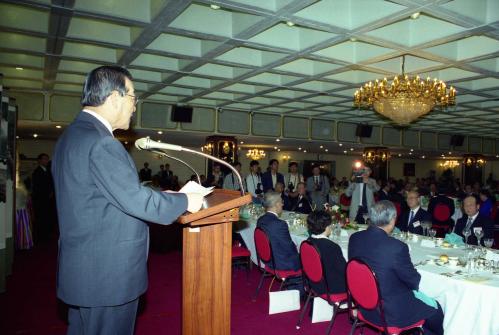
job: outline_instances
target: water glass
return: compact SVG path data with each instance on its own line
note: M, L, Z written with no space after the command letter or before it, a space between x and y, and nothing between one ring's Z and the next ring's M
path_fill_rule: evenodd
M476 236L477 240L477 245L480 245L481 238L485 236L484 235L483 229L479 228L475 228L474 231L474 235Z
M435 238L437 231L434 229L429 229L428 234L429 232L429 236L433 239Z
M466 248L469 248L468 241L468 237L471 236L471 231L468 227L468 229L464 229L463 231L463 235L465 238Z

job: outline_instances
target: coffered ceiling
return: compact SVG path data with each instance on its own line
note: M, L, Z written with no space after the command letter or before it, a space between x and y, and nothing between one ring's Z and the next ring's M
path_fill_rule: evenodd
M499 126L499 0L392 0L234 0L230 1L148 0L0 0L0 73L4 73L4 85L14 90L32 90L80 93L85 73L101 64L120 64L130 69L141 98L146 100L301 116L384 125L390 123L373 111L358 111L352 107L352 94L362 82L401 73L401 57L405 55L406 73L440 78L458 89L457 106L447 111L435 111L411 125L413 129L489 137L497 137ZM419 12L419 18L410 17Z

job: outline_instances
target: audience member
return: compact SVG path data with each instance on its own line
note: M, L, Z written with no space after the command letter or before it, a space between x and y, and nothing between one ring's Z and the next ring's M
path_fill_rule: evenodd
M296 162L292 162L288 164L289 169L289 173L286 176L285 180L285 184L287 193L290 198L294 198L298 196L297 187L298 183L303 182L304 182L304 178L302 174L299 173L298 168L298 163Z
M383 300L384 317L388 324L399 327L406 327L424 319L424 334L443 335L443 313L440 305L437 310L416 298L413 291L418 290L421 276L414 267L411 260L407 244L390 236L395 226L396 216L396 209L391 202L384 200L373 205L370 209L370 225L367 230L352 234L349 241L348 252L349 259L358 258L367 263L375 273L379 286L380 293ZM380 324L380 315L378 310L365 310L361 308L362 313L366 319L376 324Z
M250 162L250 173L245 177L247 190L252 196L254 203L262 203L263 197L263 189L260 175L258 171L259 167L259 162L255 160Z
M270 240L276 269L281 270L288 270L297 271L301 269L301 265L297 249L291 238L287 223L279 218L283 208L283 202L280 194L276 192L270 191L264 195L264 205L266 213L257 220L257 227L262 228L267 234ZM289 289L298 289L303 296L304 292L301 277L291 278L287 280ZM266 265L271 266L271 264Z
M363 167L361 171L359 171L361 174L359 178L352 174L352 180L345 192L346 196L352 197L349 213L350 220L360 223L364 223L363 215L368 213L368 209L374 204L374 193L380 189L374 178L370 178L371 170L369 167Z
M482 189L479 194L480 200L480 210L479 208L480 215L486 217L491 218L493 206L494 206L495 198L493 202L493 200L489 191L485 189Z
M149 167L149 165L146 161L143 166L145 166L140 170L139 174L139 178L141 182L148 181L152 180L152 171Z
M426 211L420 207L420 196L418 192L413 190L408 192L407 196L407 200L408 210L405 210L398 219L397 226L400 230L405 232L408 231L412 233L423 235L423 229L420 223L427 221L431 222L431 215Z
M270 190L274 191L275 190L275 186L277 182L281 182L283 184L285 183L284 176L280 173L278 172L279 164L278 160L276 159L271 159L269 162L269 170L262 174L261 180L262 180L263 191L264 193Z
M322 261L324 274L328 289L328 293L332 293L336 294L346 292L345 277L346 260L343 256L342 251L339 245L329 239L331 232L331 215L323 210L311 213L307 218L307 223L311 237L308 239L316 246L320 253ZM322 294L326 293L326 286L322 283L311 283L312 289L318 294Z
M223 184L223 188L225 189L236 190L240 190L240 186L238 177L232 172L231 173L227 175L224 179ZM233 163L233 166L239 173L241 176L241 163L237 161ZM246 188L244 185L244 179L243 182L243 187Z
M298 196L290 199L290 210L296 212L304 214L309 214L312 210L312 206L309 199L307 195L305 183L300 182L302 183L298 183L297 188Z
M56 225L56 218L54 210L55 205L54 186L51 173L48 167L49 163L49 155L42 153L37 156L38 165L32 173L32 199L34 215L34 221L33 225L34 233L34 243L46 240L49 238Z
M219 164L215 163L212 168L212 172L208 177L206 182L206 186L210 187L213 186L218 189L219 189L223 188L224 178L223 174L221 170L221 166Z
M483 246L483 239L488 238L493 238L493 230L494 226L493 221L489 218L480 214L479 211L480 206L476 197L472 196L468 196L464 199L463 204L464 213L463 217L458 220L454 228L454 233L464 237L463 230L470 230L471 234L468 238L467 244L477 245L477 239L474 233L477 229L481 229L483 231L484 235L481 241Z
M289 210L290 208L290 201L288 196L285 191L284 186L284 184L280 182L277 182L275 186L275 192L280 193L283 203L283 209L285 210Z
M312 206L312 210L320 210L324 208L324 204L327 203L327 199L329 192L330 187L329 180L327 176L321 173L320 166L316 165L312 169L313 176L308 177L306 186L309 198L311 202Z

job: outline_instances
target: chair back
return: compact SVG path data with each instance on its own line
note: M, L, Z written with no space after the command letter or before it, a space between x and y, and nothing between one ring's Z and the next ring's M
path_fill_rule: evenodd
M346 270L346 279L347 289L351 297L357 305L367 310L372 310L380 306L380 294L378 284L374 273L366 263L357 258L353 258L347 263Z
M306 240L301 243L300 248L300 258L303 272L308 280L313 283L319 283L324 280L324 276L322 263L320 254L315 245L309 240Z
M347 197L343 192L340 196L340 204L344 206L350 206L351 204L351 197Z
M444 222L449 220L451 216L450 210L448 206L446 204L442 203L438 203L435 207L433 212L433 216L437 221Z
M260 263L260 260L265 263L271 262L272 258L272 252L271 248L270 241L266 232L261 228L257 227L254 232L254 238L256 251L257 255L258 263Z

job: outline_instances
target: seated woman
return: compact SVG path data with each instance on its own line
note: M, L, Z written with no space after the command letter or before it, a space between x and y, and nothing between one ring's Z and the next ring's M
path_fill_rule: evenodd
M308 227L311 234L310 241L316 246L320 253L322 260L324 274L327 284L330 293L342 293L346 292L345 277L346 260L343 256L341 248L334 242L328 238L331 233L331 215L324 210L309 213L307 220ZM322 294L326 293L326 286L322 283L316 284L310 283L313 290L318 294Z

